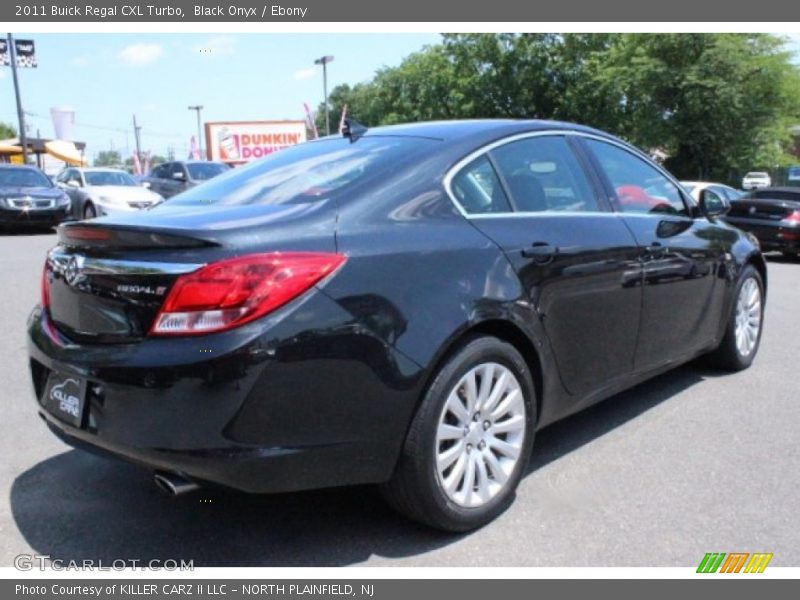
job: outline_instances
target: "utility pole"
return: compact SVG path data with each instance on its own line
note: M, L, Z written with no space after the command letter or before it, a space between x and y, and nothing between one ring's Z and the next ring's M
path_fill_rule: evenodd
M133 118L133 124L135 140L137 159L141 164L142 157L141 150L141 146L140 133L141 127L137 123L136 116L134 113Z
M28 153L26 128L24 114L22 107L16 61L16 49L14 40L12 34L8 33L7 37L8 43L8 50L15 92L19 126L19 135L22 148L23 158L24 163L27 164Z
M200 105L193 105L188 107L188 110L192 110L196 111L197 121L197 144L199 153L203 158L203 153L201 131L201 112L204 106Z
M333 61L335 57L328 55L315 59L314 64L317 65L322 65L323 71L323 81L324 103L325 113L326 131L326 135L330 135L330 122L328 98L327 85L327 64Z

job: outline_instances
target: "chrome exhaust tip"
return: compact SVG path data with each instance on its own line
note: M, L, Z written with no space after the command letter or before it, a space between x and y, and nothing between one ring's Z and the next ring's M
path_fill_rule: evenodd
M179 496L197 490L200 486L196 483L183 476L173 473L163 472L159 472L154 475L154 481L157 487L163 491L168 495L173 496Z

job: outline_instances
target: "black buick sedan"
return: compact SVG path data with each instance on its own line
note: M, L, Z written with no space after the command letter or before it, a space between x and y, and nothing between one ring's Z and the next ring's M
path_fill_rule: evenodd
M39 412L53 432L68 443L141 463L156 472L156 481L174 494L212 483L250 492L275 492L351 484L380 483L388 502L410 517L445 530L464 531L485 524L509 505L531 454L535 430L704 353L728 370L749 367L759 347L766 287L766 265L753 238L719 220L726 203L702 196L697 204L670 175L636 149L600 131L564 123L537 121L471 121L428 123L369 129L350 123L345 135L299 145L218 177L151 210L62 225L42 273L42 299L28 321L30 364Z

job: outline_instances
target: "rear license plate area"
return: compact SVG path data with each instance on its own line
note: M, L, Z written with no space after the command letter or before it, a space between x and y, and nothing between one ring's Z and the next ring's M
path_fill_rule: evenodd
M75 427L81 427L86 404L86 380L70 375L54 372L50 372L41 402L46 411L58 419Z

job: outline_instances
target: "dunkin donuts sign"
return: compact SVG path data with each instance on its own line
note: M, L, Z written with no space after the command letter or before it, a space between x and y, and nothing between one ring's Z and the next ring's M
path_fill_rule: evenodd
M306 141L306 126L304 121L257 121L253 122L214 122L205 124L206 144L208 159L233 164L240 164L265 157L278 150Z

